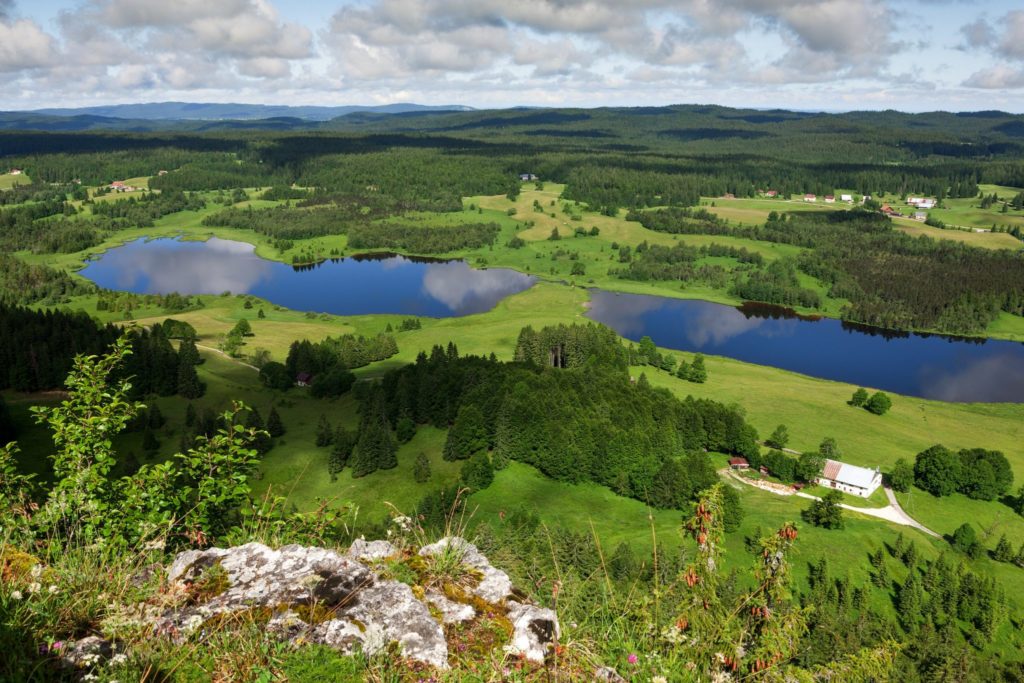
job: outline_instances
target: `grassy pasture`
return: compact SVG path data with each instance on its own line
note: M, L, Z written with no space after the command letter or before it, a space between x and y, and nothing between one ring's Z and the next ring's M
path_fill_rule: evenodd
M29 176L23 173L18 175L11 175L8 169L0 173L0 190L8 190L19 185L29 185L32 181Z

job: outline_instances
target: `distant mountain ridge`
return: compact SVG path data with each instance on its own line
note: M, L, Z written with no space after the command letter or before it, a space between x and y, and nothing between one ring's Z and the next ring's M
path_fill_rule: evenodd
M286 118L310 121L325 121L353 113L397 114L414 112L473 111L471 107L460 105L423 105L412 103L398 103L382 105L303 106L221 103L160 102L156 103L122 104L75 108L48 108L8 113L13 114L70 117L86 116L132 120L189 121L220 121L224 120L245 121Z

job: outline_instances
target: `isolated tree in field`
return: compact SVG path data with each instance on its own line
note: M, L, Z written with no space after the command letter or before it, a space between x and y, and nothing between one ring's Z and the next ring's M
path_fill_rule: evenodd
M262 308L260 308L261 309L258 309L257 317L261 320L266 318L266 314Z
M936 496L945 496L950 495L958 489L961 477L961 459L955 454L940 444L927 449L916 456L914 468L915 481L918 487Z
M1013 473L1008 460L1003 452L976 448L974 449L964 449L959 452L961 463L961 480L959 490L972 498L983 500L993 500L1008 493L1013 483Z
M768 447L780 450L785 449L789 442L789 434L786 425L779 424L765 442Z
M829 491L819 500L815 500L802 514L804 520L813 525L829 529L842 529L844 525L842 510L839 506L843 495L837 491Z
M229 334L230 335L236 335L244 337L249 336L253 336L251 325L247 319L241 318L236 324Z
M639 355L642 362L649 365L660 365L660 361L661 357L657 350L657 348L651 337L645 335L640 339L638 350Z
M830 459L837 459L841 456L841 452L838 446L836 439L832 437L825 437L819 445L818 452L824 457Z
M904 458L899 458L896 462L889 476L889 485L896 491L901 492L905 492L909 491L911 486L914 482L914 470L912 465Z
M697 353L694 357L693 361L690 366L689 375L689 381L697 383L705 383L707 379L707 374L703 354Z
M417 483L426 483L431 478L431 473L430 462L425 453L421 452L418 455L414 465L413 473L414 479Z
M573 264L570 275L575 276L582 276L586 274L586 269L583 263L579 261L577 261Z
M1014 557L1014 551L1006 535L1004 533L999 540L993 553L993 559L1000 562L1004 562L1008 563L1013 561Z
M266 426L268 433L275 438L284 435L286 430L276 409L276 407L272 407L268 415Z
M868 399L868 392L863 388L858 388L853 394L849 402L850 405L856 407L863 407Z
M723 514L722 519L724 532L730 533L738 529L741 525L745 514L740 496L736 489L728 485L722 486L722 496Z
M969 522L963 524L953 533L951 541L952 546L957 550L973 558L981 555L983 549L980 542L978 541L976 532L973 526Z
M253 435L252 446L261 455L265 455L272 448L273 444L270 434L265 429L263 420L258 410L254 408L250 408L246 418L245 425L247 429L252 430Z
M882 392L875 392L867 401L864 406L866 410L876 415L883 415L891 408L892 402L888 395Z
M676 375L679 379L688 380L690 368L689 363L684 359L680 359L679 364L676 371Z
M316 431L316 445L319 447L324 447L329 445L332 443L334 436L334 432L325 415L322 414L319 419Z
M665 354L662 358L660 364L660 368L665 371L671 374L675 370L676 364L675 357L670 354Z
M561 239L557 228L553 228L550 235L548 239L552 241L556 241Z

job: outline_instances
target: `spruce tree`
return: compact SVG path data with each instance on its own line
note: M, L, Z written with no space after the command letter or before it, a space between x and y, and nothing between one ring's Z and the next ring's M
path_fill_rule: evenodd
M487 430L483 414L479 407L473 404L465 404L460 409L454 424L449 431L443 452L444 459L449 461L469 458L475 453L487 447Z
M163 427L166 421L158 405L154 404L148 407L148 415L147 422L149 428L155 430Z
M708 375L705 366L704 358L702 354L698 353L694 357L693 361L690 367L688 380L697 383L705 383Z
M487 453L481 452L475 455L464 464L461 469L461 476L463 483L473 491L477 491L485 489L493 482L494 476L494 471Z
M276 407L272 407L268 415L266 426L268 433L273 437L277 438L285 434L286 430L276 409Z
M196 412L193 403L189 402L186 409L185 416L185 423L184 421L186 427L193 427L196 421Z
M915 631L921 620L924 597L916 572L911 571L906 580L900 588L897 598L897 610L901 625L909 632Z
M178 374L177 391L183 398L194 399L201 397L205 392L205 386L200 382L194 365L187 363L181 363L178 367Z
M322 414L319 419L316 432L316 445L319 447L329 446L333 442L334 434L332 427L327 420L326 416Z
M179 346L178 357L179 364L199 365L202 362L196 346L194 340L190 339L184 339Z
M339 427L334 434L331 451L328 460L328 468L332 477L342 470L348 463L356 442L355 435L342 427Z
M414 479L417 483L426 483L431 478L431 473L430 462L425 453L421 452L418 455L414 465L413 473Z
M1004 533L999 540L993 554L993 559L1000 562L1012 562L1014 558L1013 548Z

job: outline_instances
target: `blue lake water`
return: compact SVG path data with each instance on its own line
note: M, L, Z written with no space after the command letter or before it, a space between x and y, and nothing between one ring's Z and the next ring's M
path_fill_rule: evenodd
M994 340L974 340L936 335L892 332L852 325L828 318L813 320L796 316L775 307L748 304L740 308L699 301L591 290L592 305L587 316L613 328L622 336L637 341L647 334L661 347L725 356L749 362L786 369L807 375L916 396L956 402L1024 402L1024 344Z
M503 298L530 288L535 278L509 269L475 270L464 262L411 258L394 255L377 255L330 260L314 266L297 267L260 258L248 243L213 238L205 242L170 239L139 240L111 249L87 264L80 273L103 288L141 293L219 294L226 291L236 294L251 294L289 309L347 315L385 313L435 317L461 316L489 311Z
M949 401L1024 402L1024 343L887 332L826 319L812 320L791 315L776 307L749 304L739 308L701 301L616 293L594 289L588 316L634 341L647 334L661 347L725 356L813 376L905 394ZM298 267L259 258L249 244L214 238L202 243L171 239L139 240L107 251L80 272L104 288L140 293L251 294L290 309L347 315L386 313L434 317L462 316L491 310L501 299L533 286L533 277L508 269L474 270L463 261L443 261L390 255L358 256L324 262L316 266Z

